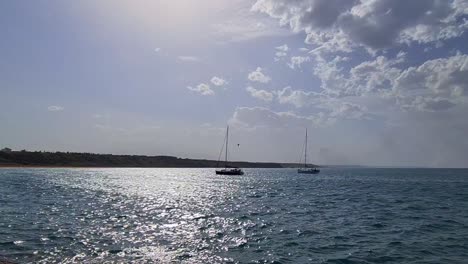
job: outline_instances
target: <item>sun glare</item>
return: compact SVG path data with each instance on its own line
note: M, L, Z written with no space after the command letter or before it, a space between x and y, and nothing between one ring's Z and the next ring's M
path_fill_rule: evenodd
M104 15L109 16L120 21L128 21L137 26L142 27L142 26L160 30L171 31L188 31L200 25L212 23L215 18L229 3L225 1L217 1L209 0L199 1L185 0L173 1L169 0L151 1L142 0L140 1L121 1L105 2L99 1L95 2L101 12L104 11Z

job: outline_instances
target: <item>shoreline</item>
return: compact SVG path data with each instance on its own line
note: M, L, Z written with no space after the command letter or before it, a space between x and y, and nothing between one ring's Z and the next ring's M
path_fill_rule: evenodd
M133 168L131 167L114 167L96 166L97 167L89 166L72 166L46 165L4 165L0 164L0 169L9 168L52 168Z
M194 169L215 169L220 167L149 167L119 166L75 166L69 165L71 166L65 165L64 166L58 165L4 165L0 164L0 169L4 169L27 168L92 168L101 169L118 168L122 169L124 168L147 169L169 169L173 168ZM247 168L272 169L295 169L291 167L279 167L275 168L269 167L244 167Z
M225 164L225 162L218 160L183 158L172 156L123 155L103 154L64 152L52 152L28 151L24 150L20 151L0 151L0 168L97 168L215 168ZM260 162L238 161L230 161L229 165L234 167L247 168L297 168L304 165L292 162ZM311 166L320 167L314 164L308 164Z

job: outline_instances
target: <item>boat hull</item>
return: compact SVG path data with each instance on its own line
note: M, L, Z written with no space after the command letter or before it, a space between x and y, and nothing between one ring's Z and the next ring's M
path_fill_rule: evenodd
M216 174L219 175L242 175L245 173L241 170L216 170Z
M320 170L318 169L298 169L298 171L297 172L301 174L316 174L320 173Z

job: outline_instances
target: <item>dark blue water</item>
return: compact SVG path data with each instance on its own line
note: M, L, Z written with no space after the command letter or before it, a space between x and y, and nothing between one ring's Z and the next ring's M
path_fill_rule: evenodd
M296 174L294 169L249 169L244 176L216 176L213 169L0 169L0 258L19 263L251 263L468 263L468 170L444 169L367 169L323 169L320 175Z

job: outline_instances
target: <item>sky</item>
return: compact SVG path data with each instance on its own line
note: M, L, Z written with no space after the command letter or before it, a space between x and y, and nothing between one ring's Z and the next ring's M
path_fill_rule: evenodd
M309 155L311 163L382 166L468 167L468 0L197 0L134 0L20 1L0 1L0 146L16 149L150 155L172 155L181 157L217 159L223 143L226 126L230 125L230 156L231 160L290 162L300 162L306 127L309 133Z

